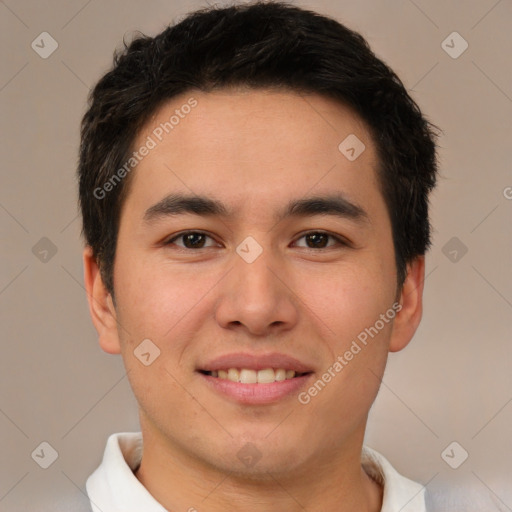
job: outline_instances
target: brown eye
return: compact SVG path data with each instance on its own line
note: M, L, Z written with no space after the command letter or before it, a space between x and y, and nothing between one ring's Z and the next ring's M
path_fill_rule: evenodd
M338 237L325 232L313 232L307 233L298 239L306 239L306 248L315 249L325 249L334 245L328 246L328 240L331 239L335 240L339 245L347 245L342 239Z
M315 248L323 248L328 244L328 240L329 236L323 233L312 233L314 234L310 234L306 235L306 241L311 243L314 249Z
M197 231L189 231L180 234L172 238L165 242L165 245L176 245L183 248L188 249L201 249L206 247L204 245L206 238L212 238L205 233ZM173 243L176 241L181 239L183 241L183 245Z

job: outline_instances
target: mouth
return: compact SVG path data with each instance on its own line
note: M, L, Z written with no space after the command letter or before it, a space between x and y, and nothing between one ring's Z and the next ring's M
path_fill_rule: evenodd
M274 404L289 398L296 394L310 382L314 374L314 368L296 358L285 354L273 353L260 354L250 353L231 353L216 358L200 365L196 369L196 373L207 388L223 398L244 405L255 405Z
M269 368L257 371L250 369L231 368L227 370L203 371L197 372L204 384L218 396L233 402L243 405L259 406L278 403L297 395L301 390L305 388L313 377L313 372L298 373L292 370L285 371L283 380L283 369L275 369Z
M293 370L281 368L265 368L260 370L256 370L248 368L226 368L212 371L204 370L199 370L199 373L215 378L243 384L269 384L297 378L307 375L313 372L301 372Z

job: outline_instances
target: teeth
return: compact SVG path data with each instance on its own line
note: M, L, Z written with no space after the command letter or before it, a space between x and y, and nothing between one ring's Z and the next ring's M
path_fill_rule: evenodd
M275 382L275 373L273 369L272 368L268 368L268 369L261 370L257 372L257 382L260 383L270 383Z
M277 369L269 368L257 371L250 369L229 368L229 369L208 372L211 376L229 380L234 382L238 382L246 384L263 383L271 383L288 379L294 378L297 373L293 370L286 370L281 368Z
M286 371L283 369L279 369L275 370L275 380L278 381L282 381L286 379Z
M259 372L253 371L255 370L245 369L241 369L240 374L240 382L243 383L248 384L257 383L257 380Z
M240 373L237 368L232 368L228 370L227 378L232 381L235 382L239 382L240 378Z

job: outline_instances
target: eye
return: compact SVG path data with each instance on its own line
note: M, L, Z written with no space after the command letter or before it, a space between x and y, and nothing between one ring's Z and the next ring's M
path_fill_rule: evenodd
M215 242L212 237L206 233L199 231L187 231L176 235L164 242L165 246L173 245L185 249L202 249L215 246L215 244L208 246L204 245L207 238ZM326 232L318 231L311 231L301 236L298 240L305 239L306 245L301 246L308 249L324 249L338 245L347 246L350 244L341 237ZM329 239L334 240L336 243L329 245L328 244ZM182 240L183 244L174 243L178 240Z
M205 248L204 243L205 239L209 238L213 240L210 236L203 232L197 231L187 231L181 233L166 241L163 245L176 245L183 248L188 249L201 249ZM175 244L174 242L179 239L183 240L184 245Z
M318 231L312 231L301 236L298 240L305 238L306 244L310 243L312 245L306 245L306 248L313 249L321 249L328 248L327 244L329 238L335 240L339 245L346 246L350 245L343 238L336 236L326 232Z

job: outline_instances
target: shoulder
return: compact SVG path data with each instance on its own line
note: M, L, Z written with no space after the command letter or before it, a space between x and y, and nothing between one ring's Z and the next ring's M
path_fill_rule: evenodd
M511 510L489 490L480 485L476 486L466 481L466 484L454 485L446 485L434 487L426 492L427 512L444 512L448 510L464 510L464 512L503 512Z
M382 512L398 510L402 512L442 512L460 510L467 512L502 512L510 510L490 490L466 482L457 486L452 484L431 482L428 488L418 482L413 481L400 474L383 455L367 446L363 446L362 457L362 466L371 477L383 486L384 492Z

